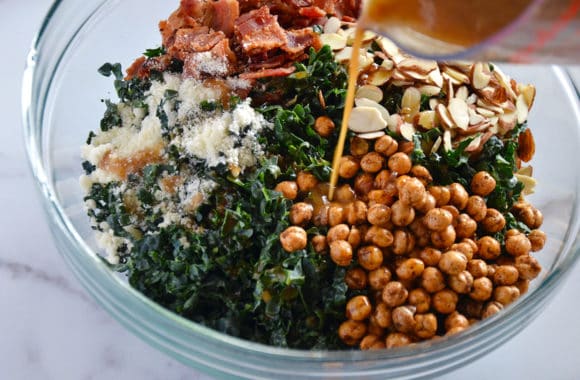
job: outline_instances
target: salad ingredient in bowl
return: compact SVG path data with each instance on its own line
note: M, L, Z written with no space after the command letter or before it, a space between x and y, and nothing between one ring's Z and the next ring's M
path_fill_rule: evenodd
M547 236L540 230L543 214L523 198L536 185L528 165L535 151L534 138L525 124L535 96L534 86L518 84L493 64L418 60L402 52L387 39L368 32L363 37L364 47L357 53L361 64L355 103L350 119L347 152L340 160L339 183L332 201L328 199L330 164L345 101L348 63L352 55L353 19L357 9L339 8L322 12L320 7L294 7L292 17L277 2L185 1L160 27L164 44L136 60L123 77L120 64L104 64L99 72L114 77L119 102L105 100L106 110L98 132L90 134L83 151L85 174L81 179L91 223L115 270L126 272L131 285L156 302L196 322L228 334L271 345L304 349L391 348L458 332L498 312L523 294L542 268L531 252L542 250Z
M164 45L135 61L124 78L119 64L104 64L99 72L114 79L119 102L108 101L99 132L91 133L83 150L85 176L81 177L88 212L99 241L117 271L126 272L131 285L160 304L192 320L234 336L281 347L333 349L356 345L363 349L393 347L461 331L478 320L493 315L525 293L542 268L531 252L543 249L542 213L524 200L522 192L534 190L530 167L521 167L534 155L534 140L525 123L535 95L534 86L517 84L490 63L439 63L410 58L385 38L366 32L359 56L361 64L355 106L349 121L348 154L341 158L338 173L341 181L331 202L328 198L329 165L345 100L346 67L352 54L353 18L357 11L346 6L322 12L319 7L295 8L293 18L276 3L182 1L181 7L160 25Z

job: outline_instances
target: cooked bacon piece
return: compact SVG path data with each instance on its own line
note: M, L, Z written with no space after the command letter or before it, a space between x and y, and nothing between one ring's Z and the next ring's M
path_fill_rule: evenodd
M242 79L257 79L269 77L280 77L287 76L293 73L297 69L293 66L289 67L284 68L284 67L269 69L265 69L260 71L243 73L238 76Z
M326 16L326 12L322 9L316 6L313 6L309 7L304 7L299 9L299 14L307 18L314 19L322 18L322 17Z
M226 38L225 34L221 31L217 32L209 32L209 27L201 26L203 27L182 29L176 31L174 43L167 49L170 55L180 60L184 60L189 53L209 51L220 42Z
M149 76L152 71L162 72L166 70L170 66L171 62L171 58L167 55L162 55L164 56L150 58L140 57L134 61L132 65L126 70L127 76L126 74L125 80L129 80L136 77L139 78L145 78Z
M266 52L284 46L287 42L286 33L280 26L277 21L277 16L272 16L268 7L264 6L257 10L253 10L241 16L236 20L234 28L236 36L240 42L243 52L250 55Z
M183 14L198 20L202 18L207 12L210 1L208 0L181 0L180 5L180 9Z
M308 48L312 46L316 49L321 45L320 40L317 34L310 28L302 28L304 29L292 30L287 32L287 39L288 43L281 49L293 56L301 54Z
M252 72L261 70L281 67L287 60L287 56L280 54L269 58L255 57L249 61L248 70ZM256 61L254 62L251 61Z
M240 15L239 4L237 0L218 0L211 3L211 22L205 25L209 25L212 29L222 31L227 37L231 37L234 32L234 25L235 21Z
M210 51L189 53L184 60L183 72L185 77L201 78L205 76L218 77L225 77L232 74L236 71L236 66L237 60L236 56L230 48L228 39L223 39L213 47Z

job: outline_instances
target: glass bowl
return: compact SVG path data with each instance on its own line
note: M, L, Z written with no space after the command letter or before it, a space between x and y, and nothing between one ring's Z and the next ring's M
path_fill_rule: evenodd
M23 108L29 161L42 197L47 219L60 252L85 289L118 321L153 346L185 363L215 376L265 378L405 378L433 377L474 360L504 343L520 331L540 313L579 256L579 192L580 178L579 161L570 159L580 150L580 113L577 93L570 78L562 68L535 66L504 67L517 81L535 83L539 92L529 121L537 140L537 154L534 166L539 185L531 200L545 215L544 229L549 238L546 248L536 256L545 268L525 296L498 314L454 336L403 348L371 352L347 351L338 352L289 350L260 345L228 336L191 322L155 304L131 288L122 276L112 271L101 258L85 213L78 179L81 173L80 149L90 130L96 130L104 108L98 100L113 97L111 80L98 75L97 68L106 61L122 62L125 67L146 49L158 46L161 40L155 25L178 5L178 1L128 0L61 0L54 3L42 25L29 56L23 84Z

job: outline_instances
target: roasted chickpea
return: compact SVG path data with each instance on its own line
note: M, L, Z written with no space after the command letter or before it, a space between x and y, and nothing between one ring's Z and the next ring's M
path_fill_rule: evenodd
M424 288L415 288L409 292L408 299L408 303L416 308L416 313L425 313L430 310L431 301L431 297Z
M398 332L392 332L387 336L386 341L386 347L387 349L406 346L412 344L413 342L410 336L406 334Z
M297 175L296 181L299 189L302 193L307 193L315 189L319 182L315 175L304 171L300 171Z
M529 239L522 233L510 236L506 238L505 242L505 246L506 250L509 254L513 256L517 256L528 255L531 250L531 243Z
M536 278L541 272L542 268L538 260L531 256L527 255L524 255L516 257L515 262L515 267L517 270L520 279L528 280L532 280ZM507 285L512 285L510 284L504 284Z
M347 205L345 209L345 213L347 220L350 225L357 225L366 222L367 218L367 206L364 202L357 200Z
M428 267L423 271L422 276L421 282L422 286L427 292L431 293L435 293L445 288L445 280L443 274L437 268L433 267Z
M385 165L385 158L380 154L376 152L369 152L362 157L360 162L360 166L362 170L368 173L376 173L383 169Z
M344 209L342 205L338 203L333 203L329 206L328 213L328 225L332 227L340 224L344 223L345 219L346 219L345 214L346 214Z
M458 238L468 238L472 237L475 233L477 229L477 223L469 215L465 214L461 214L457 217L455 229Z
M296 182L292 181L284 181L279 183L278 183L276 187L275 186L275 191L282 193L283 196L287 199L292 200L296 199L296 198L298 194L298 186Z
M451 198L451 194L449 189L447 187L439 186L431 186L428 191L435 198L436 202L436 207L440 207L444 206L448 204Z
M407 228L414 234L415 238L416 245L420 247L426 247L430 242L430 232L427 228L423 223L421 218L415 218L413 222Z
M446 206L442 206L441 209L445 210L451 213L453 218L453 220L452 225L455 226L455 223L457 218L460 214L460 211L455 206L451 205L444 205Z
M489 236L484 236L477 241L478 253L480 257L486 260L493 260L497 258L501 253L501 246L497 240Z
M391 246L392 252L396 255L401 255L410 253L414 248L415 244L415 240L412 234L405 230L401 229L396 229L393 234L393 243Z
M457 293L452 290L448 289L443 289L433 295L432 302L433 308L438 312L442 314L449 314L455 311L457 306L457 303L459 299Z
M494 301L485 304L482 315L482 319L485 319L491 317L491 316L496 314L502 310L504 306L501 303Z
M426 193L422 200L419 204L415 206L416 210L424 214L425 214L436 207L436 203L435 199L430 193Z
M439 208L435 208L427 212L427 213L423 218L423 222L427 228L428 228L432 231L441 231L447 228L451 224L453 219L453 215L449 211Z
M289 214L289 219L292 225L303 226L307 224L311 221L313 214L314 209L312 205L304 202L299 202L292 205Z
M348 240L348 238L350 230L347 224L340 224L329 229L327 233L327 240L329 244L333 242L333 241L342 240Z
M403 280L411 280L416 278L420 276L425 268L424 263L420 259L414 258L410 258L405 260L400 264L396 270L398 277Z
M353 248L358 248L361 243L362 238L361 235L361 231L358 227L354 226L350 229L350 230L347 241Z
M358 157L362 156L369 152L369 142L366 140L356 136L351 139L350 144L350 152L353 156Z
M487 208L485 200L482 197L475 195L468 197L468 200L465 211L477 222L479 222L485 218L487 212Z
M372 174L368 173L363 173L356 176L354 183L354 189L356 194L361 198L365 198L370 191L373 190L374 183L374 179Z
M454 291L459 294L468 294L471 290L473 283L474 279L471 273L467 271L464 271L456 275L452 275L448 277L448 283L450 288Z
M380 189L376 190L372 190L367 194L369 205L369 206L380 205L390 206L393 202L393 197L388 194L385 190L381 190Z
M406 154L409 155L412 153L415 147L414 142L410 141L400 141L399 143L398 152L401 152Z
M509 265L500 265L496 270L493 277L493 281L495 285L512 285L516 283L518 279L519 275L518 271L515 266Z
M282 246L284 250L291 253L306 248L308 240L307 239L307 233L303 228L295 226L291 226L284 231L280 234L280 241Z
M437 331L438 325L436 316L432 312L427 314L418 314L414 316L415 322L415 334L419 337L423 339L428 339L434 337Z
M354 201L356 197L355 191L351 188L351 186L347 184L343 184L343 185L337 187L334 194L334 200L339 203L344 204L350 203Z
M411 306L400 306L393 309L392 314L393 326L396 330L400 332L409 333L414 332L415 328L415 321L414 316L415 312L415 308Z
M460 183L454 183L448 186L450 193L450 201L451 205L456 206L458 210L462 210L466 207L469 195L465 189Z
M366 288L368 283L367 273L363 269L359 267L348 269L345 275L345 282L350 289L358 290L362 290Z
M513 206L512 211L518 220L522 221L525 224L531 229L538 229L542 225L543 221L543 215L538 209L526 202L522 201L517 203Z
M437 266L441 258L442 253L440 250L430 247L426 247L419 252L419 258L428 266Z
M381 339L379 336L370 334L364 337L361 341L359 347L362 350L378 350L386 348L386 345L384 339Z
M380 337L384 335L385 330L383 327L379 326L373 314L372 313L368 320L367 329L367 334L370 335L374 335Z
M357 254L358 263L365 269L369 271L375 270L381 266L383 262L383 253L378 247L374 246L366 246L358 249Z
M484 171L479 171L481 172L476 173L472 179L471 184L471 189L474 194L484 197L492 193L496 186L496 180L488 172Z
M379 138L375 141L374 150L379 153L387 157L388 157L396 153L398 149L398 145L397 141L390 136L386 135Z
M393 234L387 229L376 226L371 226L367 231L365 235L365 242L373 244L381 248L385 248L390 246L393 244L394 240Z
M487 264L484 260L478 259L473 259L468 261L467 266L467 270L471 273L474 278L486 277L488 273Z
M412 167L411 171L411 175L412 175L420 180L424 186L426 186L433 181L433 179L430 173L427 168L421 165L416 165Z
M518 299L520 297L520 293L519 289L515 286L499 286L494 289L493 293L493 297L495 301L499 302L505 306L506 306Z
M383 170L378 173L374 179L373 185L377 189L383 190L391 197L397 195L398 191L396 187L396 182L397 176L388 170Z
M330 255L333 262L340 266L346 267L350 265L352 261L353 254L351 245L347 241L341 240L337 240L330 243Z
M399 200L404 203L411 206L415 207L423 202L426 192L425 188L421 181L416 178L409 177L400 187L399 190Z
M386 285L386 284L390 282L392 277L390 270L386 266L382 266L378 268L369 272L368 275L368 282L371 289L376 290L382 290Z
M357 175L360 168L360 164L359 160L352 156L344 156L340 158L339 167L339 177L349 179Z
M321 116L316 119L314 126L315 131L322 137L326 138L330 137L333 133L335 129L335 124L331 118L327 116Z
M409 173L412 167L412 163L410 157L406 154L401 152L397 152L391 156L388 161L388 168L393 172L395 172L401 175Z
M434 247L441 249L445 249L449 247L454 244L456 239L456 234L455 229L451 224L441 231L435 231L431 233L431 241Z
M393 308L404 304L408 296L408 292L401 282L395 281L390 281L384 288L382 294L382 301L388 306Z
M347 302L346 309L346 317L351 320L360 321L366 320L371 314L372 309L371 304L369 300L365 295L359 295L352 298Z
M486 277L481 277L474 280L471 292L469 294L472 299L478 301L486 301L491 297L493 289L492 281Z
M415 211L410 205L406 204L400 200L397 200L391 207L391 219L392 223L398 226L402 227L407 226L412 223L415 217Z
M448 336L450 336L461 332L465 330L466 328L467 327L456 326L446 331L445 335Z
M528 292L530 280L522 279L521 279L517 281L515 285L519 290L520 292L520 296Z
M497 210L492 208L487 209L486 217L481 222L485 230L491 233L495 233L501 231L505 227L506 223L504 216Z
M466 328L470 326L470 324L467 318L463 315L457 311L454 311L445 318L445 330L448 331L455 327L461 327Z
M346 344L352 346L357 345L360 340L365 336L367 331L367 327L364 322L351 320L347 320L339 326L338 334L340 339Z
M473 248L472 245L466 242L462 241L463 242L453 244L450 248L450 250L461 252L463 254L464 254L467 259L467 260L471 260L473 258L474 254L475 253Z
M544 246L547 238L545 233L543 231L539 230L535 229L537 230L533 230L528 234L528 238L531 244L531 250L534 252L540 251Z
M443 253L440 260L438 264L439 269L443 272L449 275L457 275L465 270L467 265L467 259L464 254L457 251L448 251Z
M480 319L482 314L484 305L482 301L478 301L470 298L463 298L458 305L458 310L469 319L470 324L477 322L475 321L472 322L473 318L474 320Z
M375 204L368 209L367 215L367 219L370 224L377 226L384 227L388 225L390 221L391 217L391 210L388 206L379 204Z
M312 237L311 242L313 248L315 252L321 254L326 252L328 248L328 244L327 239L324 235L316 235Z
M383 328L389 328L392 323L392 311L384 302L379 302L376 306L372 314L372 317L379 326Z

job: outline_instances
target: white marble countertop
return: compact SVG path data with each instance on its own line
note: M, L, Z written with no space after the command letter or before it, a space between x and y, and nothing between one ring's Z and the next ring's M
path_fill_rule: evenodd
M20 81L26 53L35 31L50 4L50 0L0 0L0 34L2 41L0 112L3 121L0 130L0 238L2 245L0 252L0 379L88 379L203 379L207 377L181 364L150 347L128 332L102 310L82 289L56 251L37 197L25 157L20 118ZM462 379L580 379L580 325L577 320L580 313L580 265L576 267L551 303L549 308L519 335L496 351L442 378L447 380ZM580 80L580 69L575 69L576 78Z

